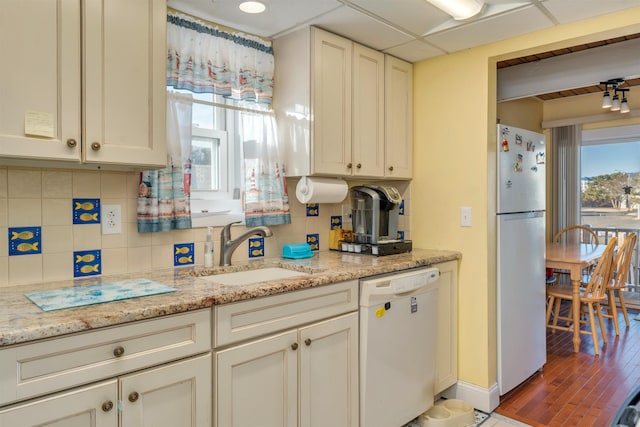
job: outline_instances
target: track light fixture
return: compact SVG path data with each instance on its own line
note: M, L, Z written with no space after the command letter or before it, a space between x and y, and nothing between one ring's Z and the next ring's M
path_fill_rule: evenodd
M603 95L602 104L602 108L609 108L613 111L619 111L622 113L627 113L631 110L629 108L626 93L631 89L618 87L625 81L621 78L616 78L599 83L605 87ZM609 89L613 90L614 94L613 99L610 95ZM620 100L619 93L622 95L622 100Z

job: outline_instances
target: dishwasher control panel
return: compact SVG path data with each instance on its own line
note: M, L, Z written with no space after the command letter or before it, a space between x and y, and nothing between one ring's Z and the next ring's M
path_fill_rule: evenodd
M406 294L419 291L426 286L436 281L440 275L438 268L427 268L380 277L361 280L361 305L368 305L374 301L378 301L377 296L386 296Z

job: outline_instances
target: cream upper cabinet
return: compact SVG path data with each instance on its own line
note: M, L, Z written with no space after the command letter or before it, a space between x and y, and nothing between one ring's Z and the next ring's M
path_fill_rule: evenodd
M413 104L413 66L409 63L388 55L385 55L385 138L386 142L385 163L385 176L389 178L403 178L407 179L412 177L412 146L413 134L412 130Z
M0 45L10 65L0 69L0 156L2 163L41 166L113 165L119 167L164 167L166 163L165 120L165 49L166 3L162 0L147 0L132 2L121 0L69 0L50 2L24 0L5 4L0 21Z
M384 176L385 159L385 54L354 43L353 66L352 133L352 170L354 176L373 177L379 177Z
M349 173L352 162L351 108L352 104L351 95L352 85L351 76L353 47L351 41L312 27L312 50L313 60L311 90L311 97L313 101L312 112L313 116L311 137L313 150L311 167L314 173L321 174L344 175Z
M132 165L165 166L167 161L165 132L166 110L166 0L86 0L84 4L83 47L84 95L85 127L83 161L88 163Z
M410 178L411 150L411 108L407 101L411 99L411 73L400 75L394 72L390 79L386 78L387 60L384 54L315 27L307 27L274 40L275 68L274 106L278 120L279 135L285 150L287 176L320 175L371 178ZM399 105L402 109L387 119L386 114ZM386 93L392 93L392 105L387 104ZM399 140L402 145L400 153L394 152ZM409 90L408 94L400 94L397 90ZM397 130L401 119L405 127ZM386 88L389 83L394 88ZM391 130L385 130L391 124ZM387 154L393 157L386 159Z
M81 26L80 0L54 1L21 0L3 3L0 18L0 48L3 53L3 65L0 70L0 156L21 159L45 159L78 162L81 156Z

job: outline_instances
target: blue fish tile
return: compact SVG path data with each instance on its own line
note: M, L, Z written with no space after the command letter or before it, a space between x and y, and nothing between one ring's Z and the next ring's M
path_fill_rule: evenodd
M9 256L20 255L39 254L42 252L41 231L41 227L37 226L38 227L16 227L8 228L8 250Z
M174 266L194 265L194 254L194 243L185 243L183 244L174 244Z
M264 240L263 236L258 238L250 238L249 243L248 254L249 258L263 257L265 255L264 246Z
M85 251L77 251L73 253L74 277L81 277L97 275L101 275L101 250L89 250Z
M72 210L73 224L93 224L100 223L100 199L72 199Z

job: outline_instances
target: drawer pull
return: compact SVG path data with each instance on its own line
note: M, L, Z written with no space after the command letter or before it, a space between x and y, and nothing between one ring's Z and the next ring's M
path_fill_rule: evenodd
M348 169L351 169L352 167L352 163L348 163L347 166Z
M291 345L292 350L297 350L298 346L298 344L299 343L295 342L292 344Z
M138 393L134 391L129 394L128 399L131 402L136 402L138 399L139 398L139 394Z
M72 148L76 146L77 145L77 141L74 139L68 139L66 142L67 146L70 148Z
M304 341L307 346L310 346L312 341L311 340L310 338L306 338L308 339L304 339L306 340Z
M91 149L94 151L99 151L101 147L101 144L98 142L93 142L91 145Z
M361 169L362 166L361 163L359 163L355 166L359 169Z
M113 407L114 406L112 401L107 401L102 404L102 410L105 412L109 412Z
M392 172L394 169L394 167L393 166L389 166L388 170Z
M113 351L113 355L116 357L121 357L124 353L125 351L123 347L121 346L117 346Z

